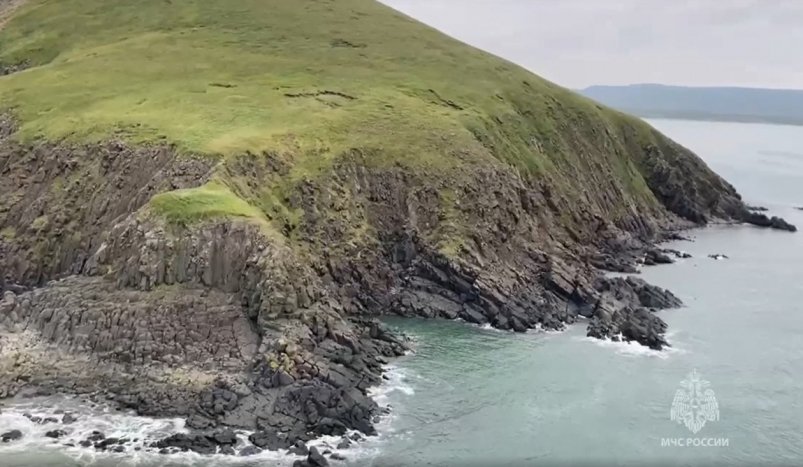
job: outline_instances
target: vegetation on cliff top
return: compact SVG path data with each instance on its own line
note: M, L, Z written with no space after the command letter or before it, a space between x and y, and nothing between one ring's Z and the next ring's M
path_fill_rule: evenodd
M222 156L267 151L291 155L291 179L300 180L326 171L332 160L356 148L371 154L366 164L401 164L447 175L459 165L504 160L528 175L547 175L553 183L566 183L565 194L587 189L576 175L598 163L611 168L624 189L637 202L655 203L621 135L625 126L647 140L656 137L649 127L550 83L510 63L456 41L372 0L185 0L174 2L167 0L28 0L0 31L0 65L25 64L28 68L0 78L0 105L13 110L21 122L17 138L91 142L118 136L132 142L169 142L184 151ZM260 216L250 203L220 185L159 197L153 204L169 216L186 220L222 214ZM235 189L237 181L219 181Z

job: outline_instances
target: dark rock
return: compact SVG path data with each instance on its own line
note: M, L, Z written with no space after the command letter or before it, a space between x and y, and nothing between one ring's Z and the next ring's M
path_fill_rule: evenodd
M345 461L346 459L346 457L338 453L332 453L330 456L331 459L341 461Z
M350 439L344 436L337 445L336 448L339 449L346 449L350 447L352 443Z
M217 445L213 439L203 435L178 433L153 443L153 447L161 449L176 448L182 451L192 451L201 454L214 454L217 450Z
M31 415L33 414L28 413L24 413L23 415L24 417L29 419L30 421L34 423L41 424L43 419L41 418L43 417L35 416Z
M656 249L650 249L645 252L643 260L643 264L647 265L666 264L670 264L674 262L670 257L660 250Z
M207 417L202 416L198 414L191 414L187 419L186 424L188 427L193 429L202 430L215 426L215 422Z
M620 338L625 341L634 341L655 350L659 350L668 345L664 337L667 325L653 313L645 308L627 308L618 309L609 314L601 313L593 317L587 329L587 336L601 339L608 338L616 341Z
M331 418L325 417L326 418L321 418L316 428L316 432L323 435L331 435L336 436L343 435L347 431L347 427L341 422L337 420Z
M590 261L593 266L601 270L606 271L624 273L637 273L638 269L635 265L635 260L631 257L623 257L616 255L601 255L591 259Z
M292 445L286 436L280 436L272 431L259 431L250 435L248 439L251 443L260 448L275 451L281 449L286 449Z
M65 435L66 433L65 431L61 430L52 430L45 433L46 438L47 437L56 439L61 437Z
M662 252L675 256L673 257L684 259L693 257L692 256L692 255L686 252L681 251L673 249L663 249Z
M214 441L219 444L224 445L232 445L236 444L238 440L235 433L229 429L219 431L213 434Z
M102 440L105 439L105 435L102 432L98 431L93 431L87 438L87 440L93 442L97 442Z
M692 241L692 239L677 232L672 231L662 234L662 241Z
M0 438L4 443L21 439L23 436L22 432L19 430L11 430L0 435Z
M619 277L612 278L606 277L602 277L597 280L594 285L596 290L614 299L622 305L636 306L640 306L657 309L663 309L676 308L682 306L682 301L669 291L650 284L639 278L630 276L625 278Z
M783 219L777 216L769 217L765 215L754 212L747 212L744 216L743 221L757 226L771 228L771 229L782 230L792 232L796 232L797 228Z
M62 419L62 423L65 424L71 424L77 421L77 417L72 414L68 413L67 413L63 415Z
M288 450L290 453L298 455L305 456L309 454L309 450L306 444L302 440L297 440Z
M261 453L262 451L263 450L258 447L254 446L246 446L239 451L239 456L244 456L242 457L255 455Z
M93 445L92 441L87 440L83 440L79 442L80 447L81 446L87 448Z
M321 455L316 447L311 447L310 452L307 459L308 464L313 467L324 467L329 465L327 459L322 455Z
M298 460L293 463L293 467L324 467L329 465L328 460L322 455L321 455L316 447L311 447L308 455L305 460Z
M105 450L114 445L120 444L121 440L119 438L109 437L95 444L95 448L99 450Z
M708 257L717 260L726 259L730 259L729 258L727 255L721 254L709 254Z
M126 450L125 446L121 445L117 445L112 448L111 451L118 453L121 453L126 451Z
M218 454L227 455L234 455L237 453L232 445L221 445Z

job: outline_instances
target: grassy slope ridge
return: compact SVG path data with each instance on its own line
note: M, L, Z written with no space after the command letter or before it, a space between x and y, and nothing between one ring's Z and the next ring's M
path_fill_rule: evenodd
M282 154L292 167L280 186L267 186L255 197L237 190L238 182L223 170L212 186L156 198L154 206L180 221L226 214L260 218L288 184L327 172L335 159L354 150L370 155L364 163L386 166L401 165L444 177L454 176L456 166L508 162L526 177L547 179L566 199L590 202L580 196L598 183L601 176L618 186L617 212L602 212L612 217L629 215L634 208L653 208L658 204L638 168L641 148L661 137L644 123L600 106L501 59L461 43L372 0L185 0L179 1L29 0L0 32L0 65L27 64L29 69L0 78L0 105L12 108L21 122L17 138L90 142L115 137L134 142L170 142L183 151L221 156L224 164L232 156L246 152Z

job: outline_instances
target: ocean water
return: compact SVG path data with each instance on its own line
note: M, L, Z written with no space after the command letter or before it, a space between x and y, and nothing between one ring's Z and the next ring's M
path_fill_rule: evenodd
M370 466L533 465L803 465L803 275L803 233L792 234L743 226L718 226L690 232L694 242L674 242L671 246L694 255L673 265L646 267L640 276L673 291L685 302L685 307L660 313L669 325L670 350L658 352L637 345L586 339L584 322L560 332L509 333L456 322L392 319L387 322L415 338L415 352L391 363L386 384L374 390L375 399L393 409L379 426L380 435L338 452L348 459L332 465ZM803 228L803 184L803 127L748 124L652 120L653 125L697 153L740 190L748 204L761 205ZM132 451L122 454L99 454L78 447L66 448L44 437L45 427L31 423L22 413L48 414L57 406L80 416L70 435L77 440L95 428L110 436L144 439L184 426L181 420L155 420L82 405L70 399L48 399L0 409L0 431L17 427L26 434L22 442L0 445L0 465L142 466L205 465L291 465L295 458L279 453L266 453L254 458L205 457L192 454L167 455ZM677 392L688 393L683 383L693 371L706 384L709 419L696 433L670 416ZM337 444L332 438L317 440L320 447ZM729 256L725 261L708 258L714 252Z

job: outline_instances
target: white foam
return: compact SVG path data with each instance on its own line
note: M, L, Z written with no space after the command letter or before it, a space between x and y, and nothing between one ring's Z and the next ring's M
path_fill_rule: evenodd
M621 340L621 336L619 336L620 340L613 340L609 338L601 339L590 337L576 337L580 340L590 342L598 346L608 349L612 349L618 354L637 357L645 357L666 359L676 354L686 353L685 351L676 347L666 347L662 350L654 350L635 341L627 341Z
M149 447L153 442L175 433L188 432L182 418L152 418L115 410L109 407L97 406L68 397L24 400L3 408L0 414L0 427L3 431L20 430L23 435L22 439L7 443L0 443L0 453L30 454L34 463L40 454L45 458L50 458L54 455L63 455L82 465L158 466L162 465L203 466L215 465L228 466L262 465L291 466L296 459L304 459L285 450L275 451L265 450L255 455L244 457L220 454L204 455L192 452L179 452L160 455L156 449ZM338 436L324 436L307 442L307 446L316 446L321 452L328 450L342 455L349 461L377 455L381 444L379 437L369 437L353 442L350 448L336 449L342 438ZM83 447L78 443L90 436L93 431L100 431L108 438L126 438L125 452L96 451L93 446ZM388 373L391 380L375 389L379 395L400 391L407 395L413 395L413 388L404 382L404 374L391 369ZM71 424L60 424L62 414L53 414L57 408L74 415L79 419ZM26 414L32 417L56 417L60 422L43 424L33 422ZM377 426L380 433L386 431L393 417L384 417ZM59 439L53 439L45 436L46 431L63 430L67 433ZM240 430L237 434L242 443L240 447L249 445L247 438L250 432ZM330 458L330 463L336 465L340 462ZM347 436L354 435L357 431L350 431Z
M368 389L368 395L378 403L382 407L386 407L390 397L394 392L400 392L407 396L411 396L415 394L414 388L409 383L410 376L408 371L393 365L386 365L384 375L385 378L382 384L372 387Z
M504 330L497 328L493 327L490 323L484 323L486 324L478 325L474 325L477 326L482 330L485 331L489 331L499 333L507 333L514 332L511 330Z

